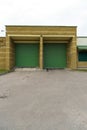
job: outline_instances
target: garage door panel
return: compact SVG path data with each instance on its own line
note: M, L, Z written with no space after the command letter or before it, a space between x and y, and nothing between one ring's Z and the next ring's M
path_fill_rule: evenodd
M44 44L44 68L65 68L66 66L66 45L62 43L62 44L51 43L49 44Z
M79 61L87 61L87 51L80 51L79 54Z
M38 67L39 63L39 44L16 44L16 66L19 67Z

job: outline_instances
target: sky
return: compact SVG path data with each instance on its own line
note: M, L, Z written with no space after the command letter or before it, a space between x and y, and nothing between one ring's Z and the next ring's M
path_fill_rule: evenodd
M41 25L58 26L77 26L77 35L80 36L87 36L87 0L0 0L0 36L4 36L6 31L5 29L5 25Z

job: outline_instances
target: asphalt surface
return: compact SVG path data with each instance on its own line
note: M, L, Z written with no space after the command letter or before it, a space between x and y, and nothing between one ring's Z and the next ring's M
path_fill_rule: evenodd
M17 72L8 73L8 74L0 76L0 130L87 130L87 72L70 71L66 70L51 70L47 72L45 71Z

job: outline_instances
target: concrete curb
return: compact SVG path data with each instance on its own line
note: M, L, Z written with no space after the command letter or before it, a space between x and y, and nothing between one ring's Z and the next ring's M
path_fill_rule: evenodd
M38 68L37 68L17 68L13 71L18 72L27 72L25 71L29 72L40 71L42 70Z

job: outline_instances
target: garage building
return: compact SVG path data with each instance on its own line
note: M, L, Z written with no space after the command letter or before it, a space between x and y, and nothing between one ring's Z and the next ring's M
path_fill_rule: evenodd
M78 68L87 68L87 37L83 36L84 37L77 37L77 48L78 54L77 52L78 56Z
M77 57L77 44L76 46L77 40L77 27L75 26L6 26L6 38L2 38L1 40L2 46L0 43L0 68L3 69L11 70L11 69L24 67L25 68L38 68L42 69L51 68L55 69L58 68L65 68L76 69L78 64L76 63L78 62ZM4 41L5 39L5 43Z

